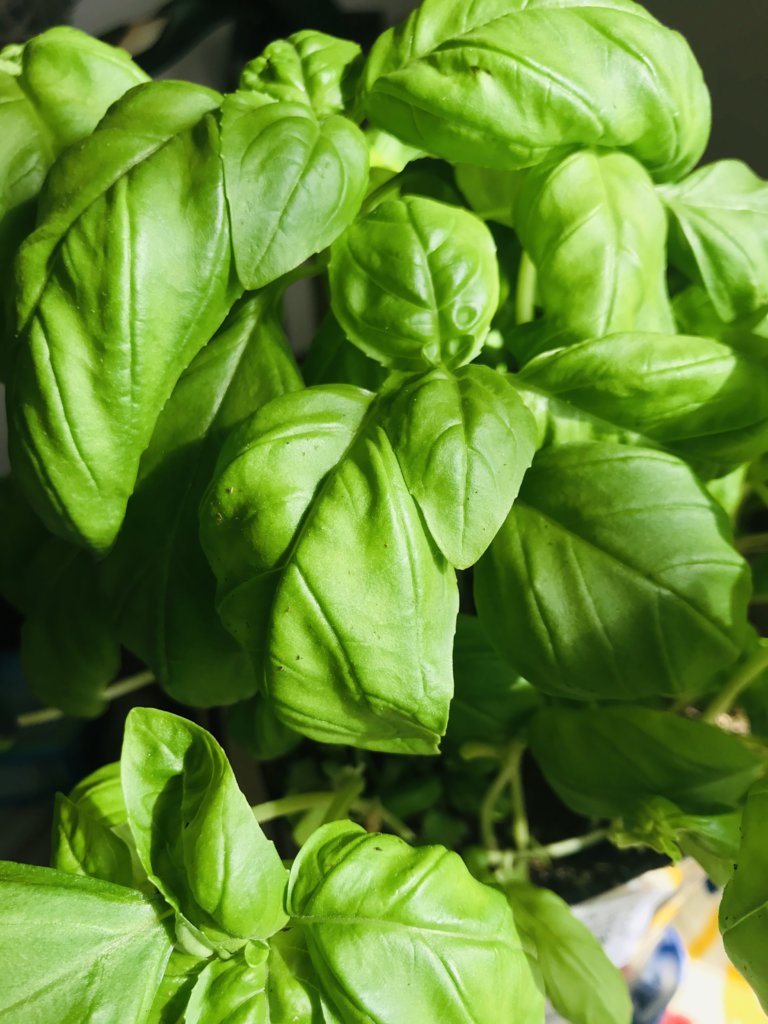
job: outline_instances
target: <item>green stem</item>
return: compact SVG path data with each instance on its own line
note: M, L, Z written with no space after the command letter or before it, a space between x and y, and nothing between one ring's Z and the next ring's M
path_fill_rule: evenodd
M537 283L537 271L533 262L525 251L523 251L518 272L515 301L515 310L516 324L521 325L533 321L535 316L535 303Z
M743 536L737 539L735 543L737 550L744 554L756 554L768 551L768 533L764 532Z
M506 787L512 784L514 777L519 774L520 762L524 748L522 743L513 743L504 758L500 771L489 787L483 799L480 810L480 828L483 844L487 850L499 851L499 845L494 826L494 818L498 802ZM524 806L521 811L524 817ZM513 794L513 810L514 808L514 792Z
M525 747L521 744L516 749L516 766L510 782L510 788L512 811L512 837L518 853L523 853L529 848L531 841L530 829L526 809L525 796L522 783L521 762Z
M719 716L728 712L736 702L741 693L759 678L768 668L768 643L761 645L759 649L744 662L740 666L722 690L704 711L701 717L701 721L713 723Z
M337 815L331 816L330 812L336 802L337 795L331 791L316 791L289 795L281 798L256 805L252 809L258 823L265 823L280 817L284 817L321 807L327 807L326 820L333 820ZM397 816L377 801L355 798L348 806L348 810L364 816L376 810L384 823L395 833L407 841L412 842L416 837L414 831Z
M547 845L532 847L516 852L516 858L553 860L568 857L597 844L608 838L611 830L607 828L600 828L584 835L561 840Z
M152 672L144 671L133 676L117 681L106 688L101 696L103 700L110 702L128 694L141 689L154 682L155 678ZM66 716L65 712L57 708L48 707L35 711L23 713L17 717L16 723L19 728L41 725L58 720Z

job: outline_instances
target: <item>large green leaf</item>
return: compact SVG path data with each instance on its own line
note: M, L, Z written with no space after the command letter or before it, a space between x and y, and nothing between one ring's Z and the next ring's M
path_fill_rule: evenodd
M742 739L709 724L642 707L607 707L580 709L552 706L541 709L528 726L531 751L551 786L569 807L589 817L618 817L632 811L639 803L661 795L689 814L718 814L738 806L751 784L765 770L765 756L746 745Z
M265 660L266 690L279 717L297 731L321 740L400 752L433 753L444 730L452 687L450 651L458 600L453 570L430 542L370 393L342 385L333 387L320 386L274 400L229 436L220 457L216 475L201 505L201 540L219 582L219 610L226 624L257 661Z
M386 32L373 47L364 75L370 121L404 140L448 159L504 169L530 166L580 145L625 149L648 166L657 178L675 180L696 164L707 142L710 122L709 97L699 68L684 38L660 25L643 7L628 0L478 0L468 6L463 0L427 0L401 25Z
M536 988L509 909L502 895L474 880L458 856L438 847L414 849L395 837L368 833L350 822L336 822L315 831L294 862L288 893L288 912L303 929L312 961L323 985L349 1024L401 1024L405 1021L466 1021L475 1024L535 1020L541 1011L541 996Z
M702 283L722 320L727 321L752 312L768 302L768 184L743 163L735 160L724 160L700 168L679 184L665 187L660 191L671 213L670 258L694 279Z
M554 166L547 164L528 172L515 206L515 227L536 268L538 296L546 315L578 337L591 338L622 331L642 330L674 332L674 321L666 287L666 220L664 207L647 172L639 163L627 154L580 150Z
M51 537L39 550L26 570L25 584L28 595L21 635L21 662L26 679L39 699L72 715L96 716L104 710L103 691L116 676L120 666L120 648L109 611L99 584L97 568L89 553Z
M39 226L23 245L18 260L20 338L15 347L9 390L12 459L15 472L39 514L53 531L102 551L114 541L156 420L183 369L221 323L235 294L230 273L230 241L215 111L220 98L209 90L183 83L159 82L137 87L115 106L88 139L65 152L49 175L40 203Z
M735 873L725 889L720 909L720 927L727 953L735 965L754 989L764 1009L768 1012L768 875L765 869L765 856L768 839L768 781L762 780L751 789L743 814L741 842Z
M20 47L8 47L0 53L0 129L4 138L0 156L0 259L3 269L2 300L9 291L8 270L15 251L25 236L34 226L34 201L55 158L63 149L88 135L95 127L110 105L132 87L147 81L147 77L123 50L108 46L89 36L69 27L59 26L34 37ZM0 339L0 363L5 361L5 340Z
M480 617L492 640L524 677L548 693L578 699L602 698L633 700L647 696L703 693L716 685L719 672L735 662L745 645L749 578L746 564L733 548L727 519L684 463L666 453L601 442L548 448L536 457L508 519L475 571L475 593Z
M320 117L348 113L353 106L355 93L362 62L361 48L357 43L313 30L303 30L293 34L284 40L277 40L269 44L261 55L247 63L240 77L240 89L252 92L268 101L272 100L305 103Z
M153 882L176 910L212 943L238 946L250 938L267 938L286 922L282 904L287 875L274 846L264 835L236 781L225 754L210 734L192 723L169 713L144 708L132 710L127 720L122 758L122 784L130 823L141 862Z
M383 365L405 370L419 370L431 366L458 366L470 361L479 351L498 303L499 285L493 238L483 223L466 210L417 195L383 202L353 224L333 247L329 272L332 306L336 317L351 341Z
M93 1024L144 1024L171 950L171 942L158 916L158 903L124 887L43 868L0 863L0 901L3 905L0 932L3 978L0 988L0 1022L7 1024Z
M222 110L222 156L231 221L235 265L242 285L253 290L276 280L331 244L356 215L366 191L368 163L367 145L361 131L347 118L334 114L320 121L305 102L286 101L265 103L253 94L240 92L226 98Z
M103 565L102 578L113 605L122 641L151 667L161 685L179 701L200 706L229 704L255 693L258 681L246 655L223 627L215 611L215 579L199 546L197 509L212 474L224 434L274 396L301 387L301 379L278 320L279 297L273 289L250 296L237 303L215 338L202 350L182 376L158 420L152 439L142 461L137 489L131 499L118 541Z
M599 942L586 926L574 916L565 901L549 890L519 883L508 888L507 893L518 929L532 942L547 995L555 1010L572 1024L631 1024L632 1006L627 985L620 972L610 961Z
M473 365L455 371L435 370L405 381L397 391L389 412L388 431L408 488L418 504L433 539L448 561L458 568L467 568L478 560L500 528L512 506L535 451L534 424L522 401L508 381L488 367Z
M527 364L516 378L539 425L541 443L554 445L596 439L628 441L643 444L656 443L692 463L701 473L718 475L756 457L768 447L768 363L710 338L633 332L592 340L539 356Z

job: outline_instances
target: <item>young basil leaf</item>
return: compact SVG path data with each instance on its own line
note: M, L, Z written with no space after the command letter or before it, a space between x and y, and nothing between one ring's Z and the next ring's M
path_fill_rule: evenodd
M372 391L377 391L386 378L388 372L375 361L367 356L356 346L350 343L332 312L328 311L311 343L309 351L301 366L302 374L307 385L345 383Z
M227 431L275 396L301 387L302 382L279 322L279 295L272 289L247 297L237 303L213 340L202 350L182 376L158 420L150 445L142 458L138 486L130 501L118 541L102 566L102 580L114 608L121 640L150 666L162 687L176 699L195 706L225 705L253 694L259 684L247 657L224 628L215 611L215 579L199 546L197 506L213 472L221 442Z
M312 30L304 30L293 34L284 40L277 40L269 44L261 55L247 63L240 77L239 88L267 101L284 101L307 104L320 117L349 113L353 107L357 83L363 62L361 48L357 43Z
M266 959L268 954L267 947L250 945L228 960L214 958L206 964L197 976L184 1011L183 1024L271 1024L266 993L267 973Z
M265 659L267 693L279 717L293 729L318 740L396 752L433 753L445 728L451 691L450 650L458 601L453 571L429 541L375 404L370 408L371 396L363 390L341 386L314 388L274 400L229 436L221 453L216 475L201 505L201 540L219 582L219 610L226 625L258 662Z
M12 463L32 504L53 531L104 552L114 541L156 420L183 369L221 323L234 297L230 273L230 243L216 121L211 113L220 101L214 92L184 83L156 82L136 88L110 110L91 137L64 153L47 179L40 207L40 225L21 248L18 261L20 339L17 345L9 393Z
M90 815L85 809L61 794L57 794L53 822L51 866L60 871L93 877L130 887L134 884L132 860L129 848L108 826Z
M370 121L408 142L448 159L502 169L527 167L579 145L625 149L648 166L658 180L675 180L696 164L707 142L710 125L710 102L700 69L684 38L660 25L645 9L629 0L563 0L555 5L548 0L481 0L468 8L464 0L427 0L402 24L384 33L373 47L362 78Z
M22 46L3 50L0 68L0 127L3 143L0 159L0 259L6 277L13 255L25 236L34 226L34 201L55 158L63 149L90 134L111 104L134 86L147 81L147 77L122 49L114 48L72 28L59 26L35 36ZM5 340L0 339L0 363L6 362ZM2 286L4 292L11 292L7 279Z
M389 410L387 428L407 486L417 503L435 543L452 565L465 569L478 560L500 528L510 510L535 452L534 422L521 399L505 378L487 367L472 365L453 372L438 369L404 382L396 392Z
M288 912L302 926L312 961L324 988L349 1024L400 1024L404 1021L466 1020L475 1024L505 1020L534 1020L541 1003L505 897L473 879L458 856L438 847L413 849L396 837L368 833L350 822L336 822L319 828L302 848L292 868L288 892Z
M611 963L602 947L590 930L573 915L566 902L549 890L517 882L506 890L518 929L532 943L547 995L555 1010L572 1024L630 1024L632 1017L632 1005L627 985L618 969Z
M512 739L542 702L538 691L523 681L495 651L476 617L460 614L458 618L453 657L455 691L451 706L445 742L457 745L467 742L504 743Z
M540 444L556 444L596 439L628 441L640 444L654 442L693 464L703 475L719 475L759 455L768 445L768 364L710 338L632 332L587 341L532 359L516 378L523 386L523 393L539 424Z
M753 312L768 301L768 185L745 164L736 160L723 160L698 169L682 182L662 188L660 193L671 214L670 259L693 279L702 283L720 318L725 321Z
M546 314L581 338L592 338L622 331L641 330L674 333L675 326L666 288L666 220L664 207L646 170L627 154L581 150L553 166L547 163L527 173L515 209L515 227L536 268L538 296Z
M80 781L69 794L69 799L91 818L109 828L118 828L127 824L128 817L122 790L120 761L104 765Z
M648 696L704 693L716 684L719 672L737 661L745 643L749 579L746 564L731 546L729 523L685 464L665 453L600 442L550 448L537 455L507 520L475 572L475 595L480 618L493 642L525 678L549 694L578 699L636 700Z
M383 202L353 224L333 246L329 274L332 309L348 338L363 351L386 366L412 371L440 365L455 367L471 361L478 354L498 303L499 285L493 237L483 223L468 211L417 195Z
M768 780L761 780L754 785L749 794L743 814L740 847L734 873L725 889L720 908L720 928L728 956L756 993L764 1010L768 1011L768 972L765 953L768 946L768 876L765 870L765 855L768 826Z
M122 760L122 783L130 824L141 861L148 875L170 904L209 940L226 946L230 937L241 941L270 936L286 922L282 901L287 876L274 846L264 835L236 781L225 754L210 734L192 723L169 713L145 708L132 709L126 723Z
M120 648L109 611L99 584L97 567L88 553L51 537L39 551L27 569L25 585L29 598L25 608L27 615L21 630L21 661L25 677L39 700L73 715L88 717L99 715L105 708L102 692L115 677L120 667Z
M196 984L197 978L206 965L206 961L194 956L174 950L171 955L145 1024L185 1024L185 1010L192 990Z
M296 747L302 740L301 736L285 724L277 717L269 700L262 693L258 693L246 701L240 702L228 708L226 718L229 736L253 758L258 761L267 761L284 756Z
M226 98L222 107L222 157L232 229L232 243L238 276L246 289L257 289L279 278L331 244L354 218L364 198L368 166L366 141L357 126L338 114L319 120L307 104L287 101L262 104L248 93L237 93Z
M642 707L596 707L581 709L550 706L542 708L529 723L528 732L531 750L551 787L570 808L589 817L616 817L632 811L639 803L661 795L688 814L713 815L737 808L750 785L765 769L765 758L738 738L709 724Z
M0 944L3 966L3 983L0 987L0 1023L49 1024L100 1024L107 1021L119 1021L123 1024L144 1024L171 950L171 942L158 916L157 903L132 890L95 879L71 875L49 869L2 862L0 866L0 899L3 908Z

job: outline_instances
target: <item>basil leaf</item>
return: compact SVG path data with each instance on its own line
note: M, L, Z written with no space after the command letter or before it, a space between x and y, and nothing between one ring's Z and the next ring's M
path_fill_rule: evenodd
M54 812L51 865L60 871L93 877L131 887L134 881L131 854L125 843L105 824L92 817L76 803L61 794L57 794Z
M28 566L51 537L34 514L18 487L14 476L0 477L0 521L2 525L0 532L0 596L23 612L35 598L35 594L28 592L26 587Z
M384 33L373 47L363 76L369 120L406 141L447 159L502 169L528 167L579 145L624 149L648 166L658 180L675 180L696 164L707 142L710 125L710 104L702 73L683 37L661 26L642 6L626 0L481 0L469 7L461 0L427 0L402 24Z
M283 723L276 715L270 701L261 693L257 693L247 701L239 702L228 709L227 720L228 731L232 739L257 761L266 761L281 757L293 750L303 738Z
M99 768L79 782L69 794L69 799L91 818L109 828L117 828L127 824L128 817L122 790L120 762L113 762Z
M720 928L728 956L756 993L764 1010L768 1011L768 971L766 967L765 951L768 944L768 877L765 870L766 829L768 825L768 781L760 780L750 791L743 814L740 847L735 871L724 892L720 908Z
M199 974L204 968L207 962L197 957L174 950L171 955L145 1024L185 1024L185 1011L191 992L195 985Z
M457 185L471 209L484 220L490 220L514 228L514 213L517 201L525 176L519 173L476 166L471 164L457 164L454 169Z
M55 158L63 149L91 133L110 105L132 87L147 81L147 77L123 50L108 46L87 35L69 27L59 26L35 36L22 46L3 50L0 68L0 126L4 141L0 161L0 257L7 268L26 234L34 227L34 201ZM4 363L7 354L4 337L0 346L0 362ZM6 279L2 287L8 292L12 290Z
M224 622L257 661L265 660L266 690L278 716L293 729L315 739L395 752L433 753L445 726L451 691L450 650L457 605L455 575L428 539L377 410L368 393L348 386L314 388L274 400L227 438L213 482L201 504L201 540L219 582L219 610ZM340 556L338 537L345 538Z
M376 392L387 377L386 370L349 341L330 310L323 319L302 364L302 374L307 385L345 383Z
M215 958L205 965L198 975L185 1009L183 1019L186 1024L268 1024L270 1019L266 993L266 947L255 947L256 957L241 953L228 960Z
M106 1021L119 1021L123 1024L144 1024L171 950L171 943L159 919L156 904L133 890L94 879L79 877L48 869L2 862L0 866L0 895L4 912L0 937L4 975L0 996L0 1021L4 1024L51 1024L101 1024Z
M502 525L514 501L535 450L533 423L526 407L506 380L489 368L473 365L454 371L436 370L401 384L391 405L388 431L408 489L414 497L437 546L452 565L465 569L478 560Z
M238 276L245 288L256 289L276 280L331 244L355 216L365 195L368 161L366 142L358 127L337 114L320 121L306 104L294 102L273 102L262 105L247 93L238 93L226 98L222 107L222 157L232 229L232 243Z
M578 699L636 700L648 696L704 693L717 684L719 672L735 663L747 638L746 606L750 590L746 566L729 541L730 528L723 510L716 506L687 467L670 455L644 449L599 442L546 449L536 457L509 517L475 571L475 594L480 618L493 642L525 678L549 694Z
M556 444L597 439L660 445L693 464L703 475L719 475L761 454L768 444L768 364L709 338L632 332L587 341L532 359L515 379L523 385L523 395L539 422L540 444Z
M552 706L541 709L527 726L531 750L551 787L569 807L581 814L593 817L616 817L632 810L640 802L661 795L689 814L717 815L738 806L750 785L764 770L766 760L737 737L705 723L642 707L598 707L579 709Z
M566 902L549 890L517 882L506 890L519 931L534 945L537 963L542 975L546 993L555 1010L572 1024L630 1024L632 1017L632 1005L626 983L618 969L611 963L602 947L590 930L572 914Z
M307 950L302 928L293 925L274 936L270 941L267 984L267 993L269 1002L270 1022L300 1022L308 1024L345 1024L328 1002Z
M659 190L671 214L670 259L692 278L704 286L720 318L725 321L753 312L768 301L768 185L745 164L736 160L723 160L700 168L683 181Z
M367 833L349 822L338 822L318 828L301 850L292 868L288 894L288 912L302 926L312 961L323 986L349 1024L366 1024L373 1019L384 1024L406 1021L464 1020L478 1024L503 1020L529 1020L542 1007L510 911L502 895L474 880L458 856L438 847L414 849L395 837Z
M130 824L141 861L148 875L171 905L209 940L227 947L229 939L267 938L286 922L282 906L286 874L274 845L264 836L239 788L226 756L211 735L192 723L165 712L143 708L132 710L127 720L122 758L122 783Z
M539 692L523 681L497 653L491 645L477 617L460 614L458 618L453 657L455 691L451 705L446 741L457 745L467 742L478 742L503 744L514 737L541 702Z
M155 422L181 372L222 321L234 297L229 264L230 244L216 122L212 114L220 99L214 92L183 83L157 82L136 88L113 108L90 137L64 154L48 177L40 205L39 228L25 241L18 258L20 340L17 344L9 391L12 461L20 482L37 512L54 532L104 552L114 540Z
M499 286L493 239L487 228L468 211L417 195L383 202L353 224L333 247L329 269L332 310L349 339L367 354L386 366L407 370L422 370L433 365L459 366L472 360L478 354L498 303Z
M130 501L121 535L102 567L102 579L112 603L122 641L149 665L163 688L176 699L195 706L226 705L255 693L258 681L247 658L222 625L215 611L215 579L199 546L197 509L216 463L219 449L226 432L276 395L301 387L301 380L278 319L278 294L272 290L249 296L237 303L220 329L183 374L159 418L149 446L142 459L138 485Z
M666 286L666 220L664 207L646 170L627 154L584 150L574 153L560 163L535 168L526 175L515 209L515 227L536 268L538 296L546 314L580 338L592 338L622 331L641 330L674 333L674 322Z
M312 30L304 30L293 34L284 40L277 40L269 44L261 55L247 63L240 77L239 89L252 92L268 101L286 101L308 104L319 117L349 113L353 107L357 83L362 63L361 48L357 43Z
M99 585L97 568L89 554L51 537L39 551L28 568L25 584L29 597L21 633L21 658L24 674L36 696L42 701L73 715L92 717L104 712L103 690L115 678L120 666L120 650L109 611Z

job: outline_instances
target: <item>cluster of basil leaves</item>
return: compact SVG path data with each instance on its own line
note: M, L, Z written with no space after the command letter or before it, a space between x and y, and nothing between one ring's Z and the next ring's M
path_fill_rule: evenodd
M685 41L631 1L427 0L403 24L381 36L366 59L353 43L306 31L274 44L248 65L230 96L179 82L149 82L125 55L62 28L0 53L0 124L5 128L0 215L5 331L0 359L7 386L13 476L1 483L0 589L25 613L22 661L39 696L73 714L97 715L123 645L145 660L167 692L191 706L240 705L289 746L296 735L385 752L433 755L446 731L506 742L521 729L548 782L569 806L588 817L620 819L626 838L673 851L689 847L724 881L738 855L740 868L725 894L723 925L730 951L765 1000L768 980L757 951L768 943L768 917L759 856L762 745L665 710L709 698L759 643L747 620L750 570L733 545L732 523L748 476L768 449L768 187L742 163L727 160L695 170L709 136L710 109L702 74ZM297 275L326 273L331 308L299 372L281 327L283 295ZM479 627L522 679L494 690L487 716L482 685L463 688L450 716L454 658L470 657ZM182 910L130 821L142 868L202 943L202 920ZM473 567L477 618L454 639L459 601L456 571ZM219 922L216 941L262 941ZM341 1019L371 1019L345 1002Z

